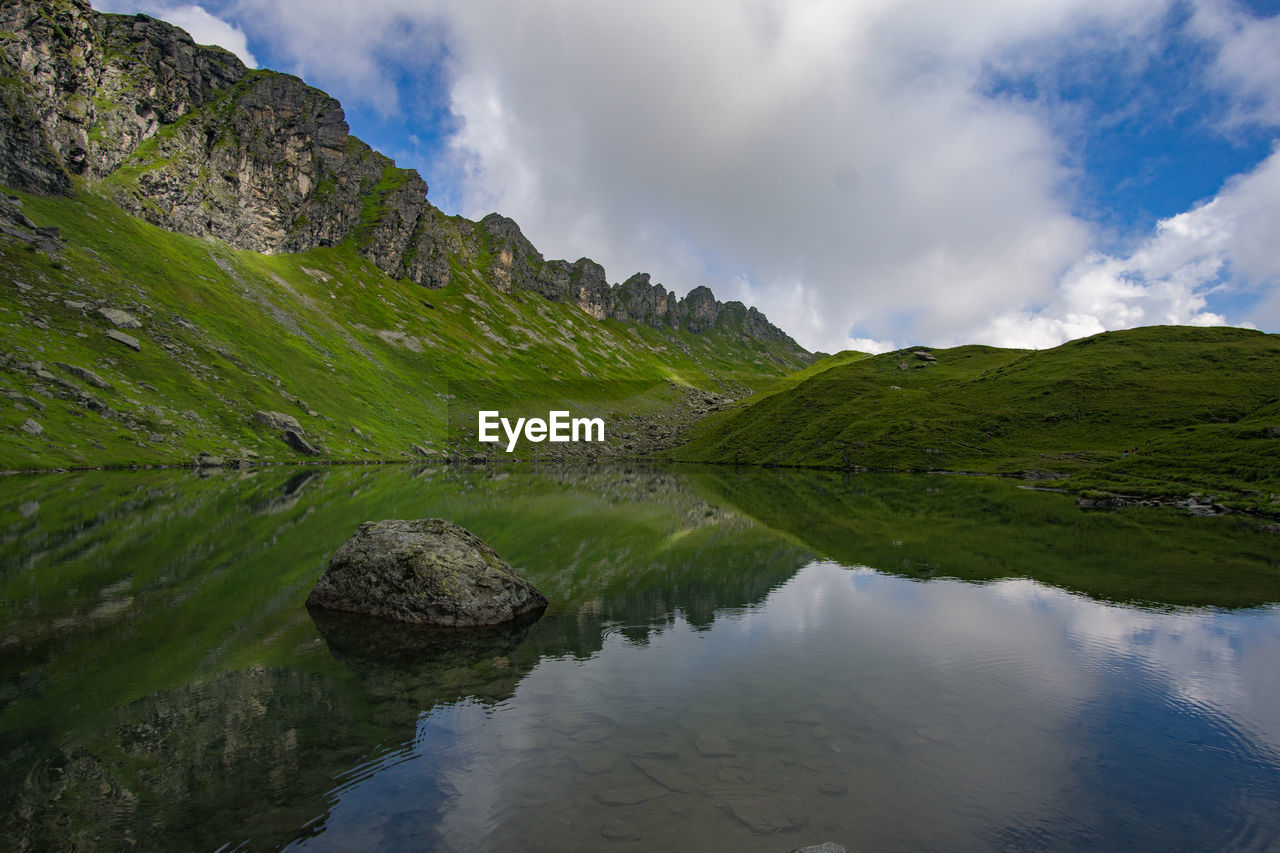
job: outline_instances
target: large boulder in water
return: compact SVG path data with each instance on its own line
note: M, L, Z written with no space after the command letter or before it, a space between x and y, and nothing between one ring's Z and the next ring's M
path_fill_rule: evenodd
M545 608L548 601L534 586L520 576L487 544L464 528L442 519L411 520L388 520L362 523L355 533L335 554L306 601L308 607L361 613L401 622L456 627L496 625Z

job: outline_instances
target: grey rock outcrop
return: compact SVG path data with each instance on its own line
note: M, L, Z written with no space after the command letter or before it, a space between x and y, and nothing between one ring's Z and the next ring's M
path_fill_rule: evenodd
M1126 504L1125 499L1119 496L1082 496L1077 497L1075 501L1077 508L1084 509L1094 509L1112 511L1124 508Z
M256 410L253 419L255 423L274 429L284 430L289 429L302 432L302 428L296 418L283 413L272 411Z
M307 456L318 456L322 455L324 451L307 440L299 430L291 429L286 429L283 433L283 438L286 444L293 449Z
M21 35L0 43L0 73L11 81L0 89L12 120L0 126L0 180L18 188L45 193L69 192L71 176L99 178L111 173L141 142L243 77L247 69L231 54L219 48L196 46L187 32L145 16L104 15L92 11L85 0L27 1L0 5L0 30Z
M308 607L362 613L399 622L455 627L497 625L545 608L548 600L530 583L518 575L494 550L471 532L442 518L412 521L396 520L365 522L335 554L306 601Z
M100 307L97 312L118 328L133 329L141 328L141 322L133 315L123 310L111 307Z
M426 210L426 185L415 171L396 169L392 161L350 135L339 102L290 75L247 69L233 54L220 48L196 45L184 30L151 18L97 13L83 0L21 0L0 6L0 30L17 35L0 42L0 75L8 81L0 90L7 121L0 123L0 183L44 194L71 192L71 178L107 179L115 202L139 217L179 233L216 237L235 247L267 252L304 250L357 238L367 256L389 273L397 274L419 230L416 226Z
M0 234L16 239L30 247L50 255L56 255L61 249L60 228L48 226L39 226L23 213L19 199L0 195Z
M104 332L106 336L136 351L140 351L141 347L138 338L113 329L109 329Z
M587 257L573 262L558 260L546 261L527 239L513 220L491 213L478 223L490 253L490 272L496 287L506 291L521 290L532 291L550 300L575 302L582 310L598 320L611 319L700 333L723 329L764 341L782 343L800 349L786 333L769 322L762 313L737 301L718 302L709 288L699 285L681 299L660 284L653 284L648 273L638 273L619 284L609 284L603 267Z
M307 456L320 456L326 452L324 448L312 443L305 435L305 431L296 418L284 413L273 411L256 410L252 418L253 423L272 429L280 431L282 440L291 448Z
M110 389L111 385L104 379L94 372L86 368L61 362L56 362L57 366L67 372L87 382L96 387L103 389Z

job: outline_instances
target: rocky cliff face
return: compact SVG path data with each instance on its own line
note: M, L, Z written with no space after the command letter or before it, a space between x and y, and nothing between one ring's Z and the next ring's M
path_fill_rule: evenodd
M653 284L648 273L637 273L620 284L608 284L603 266L586 257L572 262L560 260L546 261L523 235L514 221L496 214L491 214L479 222L489 249L491 270L495 284L501 288L530 290L556 301L573 301L597 320L609 318L701 333L722 328L736 331L761 340L795 343L783 331L772 325L762 313L737 301L718 302L709 288L699 285L681 299L660 284Z
M68 192L72 175L98 179L114 171L141 141L198 108L245 76L246 69L232 54L217 48L196 46L184 31L142 16L133 18L97 14L82 0L55 2L9 2L0 7L0 72L9 120L0 129L0 176L8 185L39 192Z
M160 227L260 252L294 252L349 242L387 274L434 288L449 284L456 270L475 273L501 291L526 290L552 300L573 302L598 319L613 318L697 332L726 328L766 341L795 343L756 311L737 303L720 304L704 286L680 300L642 273L611 287L601 266L586 258L573 262L544 259L511 219L493 213L477 223L443 214L426 200L428 186L415 171L403 169L350 134L339 102L290 75L248 69L226 50L196 45L185 31L149 17L98 14L83 0L20 0L0 6L0 183L40 194L72 193L77 179L97 183L125 210Z

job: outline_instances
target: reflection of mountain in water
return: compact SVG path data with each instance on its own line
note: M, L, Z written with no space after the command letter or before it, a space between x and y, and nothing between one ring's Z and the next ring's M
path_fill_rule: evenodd
M420 713L465 698L488 702L505 700L543 656L591 656L614 629L639 642L680 614L696 627L710 625L718 611L755 605L809 560L808 553L743 517L702 501L679 475L639 470L514 472L335 468L233 472L203 479L182 471L140 474L98 472L16 481L0 512L0 609L6 637L0 672L0 797L7 836L19 850L86 846L212 849L251 838L253 848L283 845L325 810L335 781L378 754L411 742ZM327 558L363 520L450 517L489 541L553 600L542 620L486 633L433 637L309 617L302 602Z
M277 848L296 836L299 828L325 812L334 776L358 761L375 743L357 721L357 709L340 686L323 677L275 667L255 667L249 670L222 673L209 681L163 691L103 714L94 730L80 733L78 739L39 751L29 746L4 751L2 772L10 787L5 835L14 850L120 849L209 850L251 838L255 848Z
M7 837L17 849L55 849L77 845L208 848L250 839L253 847L275 847L308 832L329 807L335 783L406 748L424 712L460 701L504 702L543 657L592 656L616 631L639 643L680 615L696 628L710 625L722 612L756 605L817 553L914 577L949 576L977 580L1021 574L1104 598L1233 605L1278 600L1275 537L1230 519L1192 519L1170 512L1083 513L1067 498L989 479L713 469L686 475L639 470L569 471L333 468L239 472L203 479L184 473L98 473L17 480L0 511L0 612L6 635L0 662L0 801ZM478 533L553 600L543 619L486 632L432 636L323 613L315 624L301 603L328 557L364 519L447 517Z
M1193 518L1172 509L1131 508L1115 513L1078 510L1071 496L1023 489L1013 482L983 477L864 474L787 470L706 468L690 476L692 481L711 502L730 506L834 560L917 578L948 577L979 581L1008 577L1027 577L1104 600L1229 607L1252 606L1280 600L1280 538L1249 517Z

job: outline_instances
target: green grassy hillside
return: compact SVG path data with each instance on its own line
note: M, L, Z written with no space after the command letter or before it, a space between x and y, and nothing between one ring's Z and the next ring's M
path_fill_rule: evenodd
M1040 352L969 346L943 350L910 349L868 358L855 358L822 370L825 360L809 368L814 375L778 393L754 398L700 422L691 442L671 454L682 461L890 470L957 470L1031 476L1070 487L1148 496L1169 496L1201 491L1238 506L1280 513L1280 336L1230 328L1151 327L1097 335Z
M527 291L498 292L484 266L454 269L450 286L435 290L392 279L347 244L300 253L266 255L161 230L123 213L96 186L82 183L73 199L14 194L23 214L39 226L60 227L62 246L48 252L0 234L0 470L189 462L200 452L242 459L298 461L309 457L285 444L281 430L253 422L254 411L281 412L297 420L309 442L324 449L324 460L405 459L415 443L432 452L444 445L451 384L485 381L498 407L508 398L527 399L550 381L572 381L582 404L624 405L651 412L673 404L681 385L717 391L756 389L806 362L794 345L762 341L722 329L701 334L591 317L575 305L548 300ZM102 310L125 312L133 318L119 327ZM138 348L109 336L108 332L136 338Z

